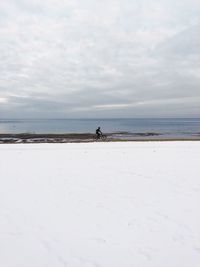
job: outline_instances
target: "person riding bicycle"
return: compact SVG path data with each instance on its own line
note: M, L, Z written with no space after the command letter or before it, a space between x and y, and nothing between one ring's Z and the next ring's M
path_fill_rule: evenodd
M103 135L99 126L96 130L96 133L97 139L100 139L102 136Z

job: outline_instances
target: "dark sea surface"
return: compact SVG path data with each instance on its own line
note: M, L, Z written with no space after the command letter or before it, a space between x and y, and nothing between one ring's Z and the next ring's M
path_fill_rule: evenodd
M200 136L200 118L167 118L151 119L145 119L0 119L0 133L67 133L94 133L96 129L99 125L104 133L120 133L124 134L129 133L152 133L161 134L167 136Z

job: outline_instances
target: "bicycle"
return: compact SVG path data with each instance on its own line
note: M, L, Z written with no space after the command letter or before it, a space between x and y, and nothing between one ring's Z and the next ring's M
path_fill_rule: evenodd
M102 134L103 135L97 136L96 134L94 141L105 141L107 138L107 136Z

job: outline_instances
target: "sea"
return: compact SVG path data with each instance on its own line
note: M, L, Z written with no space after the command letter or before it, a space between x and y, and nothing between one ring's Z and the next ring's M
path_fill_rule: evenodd
M0 119L0 134L11 133L9 134L23 133L42 134L53 133L57 134L64 133L94 133L96 128L100 126L103 133L136 134L146 134L150 133L161 134L167 136L182 137L187 136L200 136L200 118L112 118L108 119Z

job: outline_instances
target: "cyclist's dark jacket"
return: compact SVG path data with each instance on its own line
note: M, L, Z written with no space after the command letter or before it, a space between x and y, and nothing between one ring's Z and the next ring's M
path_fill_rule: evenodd
M100 129L97 129L96 132L97 135L101 135L102 133Z

